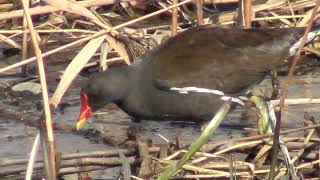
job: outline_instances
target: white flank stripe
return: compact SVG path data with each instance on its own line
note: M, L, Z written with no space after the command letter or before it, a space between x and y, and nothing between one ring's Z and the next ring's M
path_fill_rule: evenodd
M241 99L233 97L227 96L223 96L219 99L226 101L232 100L231 101L239 104L243 106L245 106L245 104Z
M225 94L221 91L217 90L213 90L204 88L190 87L176 88L178 87L173 87L171 88L170 89L170 90L177 91L179 91L179 93L187 94L189 92L207 93L209 93L223 96Z
M245 106L245 103L242 101L247 101L248 99L247 97L243 96L235 97L225 96L225 95L222 91L209 89L204 88L190 87L176 88L178 87L173 87L169 89L173 91L177 91L182 94L188 94L190 92L202 93L206 93L213 94L221 96L221 98L219 99L226 101L231 100L231 101L239 104L243 106Z

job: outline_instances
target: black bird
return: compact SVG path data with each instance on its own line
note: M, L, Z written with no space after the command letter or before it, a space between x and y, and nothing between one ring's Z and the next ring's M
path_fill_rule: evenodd
M111 68L104 72L100 72L91 76L86 86L81 90L81 109L76 129L82 128L87 118L95 111L112 102L116 104L129 115L139 119L162 120L191 120L195 121L208 120L212 118L222 102L220 94L185 92L180 88L193 89L197 87L199 91L218 90L232 96L241 94L250 86L262 80L269 71L282 64L283 60L293 55L299 44L299 39L303 36L304 28L271 28L251 29L229 28L215 27L208 25L189 29L173 37L157 48L145 54L130 65Z

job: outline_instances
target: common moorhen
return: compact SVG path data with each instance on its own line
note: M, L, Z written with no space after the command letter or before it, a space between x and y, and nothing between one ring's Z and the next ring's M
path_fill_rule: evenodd
M251 85L263 79L270 70L282 64L283 60L292 55L297 48L298 40L303 36L304 28L273 28L251 29L229 28L215 27L208 25L189 29L168 40L157 48L145 54L130 65L111 68L106 71L97 73L91 76L86 86L81 90L81 109L76 129L82 128L87 118L94 112L112 101L128 114L136 118L155 120L208 120L212 118L222 102L219 91L232 96L240 94ZM194 90L196 86L201 93L192 92L186 93L182 88ZM206 93L213 90L219 90L217 94Z

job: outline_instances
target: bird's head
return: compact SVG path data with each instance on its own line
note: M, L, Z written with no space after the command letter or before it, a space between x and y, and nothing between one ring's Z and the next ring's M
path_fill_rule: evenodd
M92 75L87 82L84 88L80 91L81 101L81 106L79 116L76 127L78 130L82 128L87 120L92 114L94 112L102 108L109 103L114 102L121 102L125 97L129 91L129 84L131 83L129 80L129 73L125 69L127 68L116 67L118 68L111 68L109 70Z

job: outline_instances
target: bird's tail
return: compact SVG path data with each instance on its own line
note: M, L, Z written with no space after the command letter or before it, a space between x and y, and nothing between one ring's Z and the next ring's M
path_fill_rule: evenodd
M320 35L320 24L318 24L314 26L308 34L305 42L306 44L309 43L319 35ZM302 36L296 43L291 46L290 51L290 56L296 55L295 54L299 47L301 43L302 39Z

